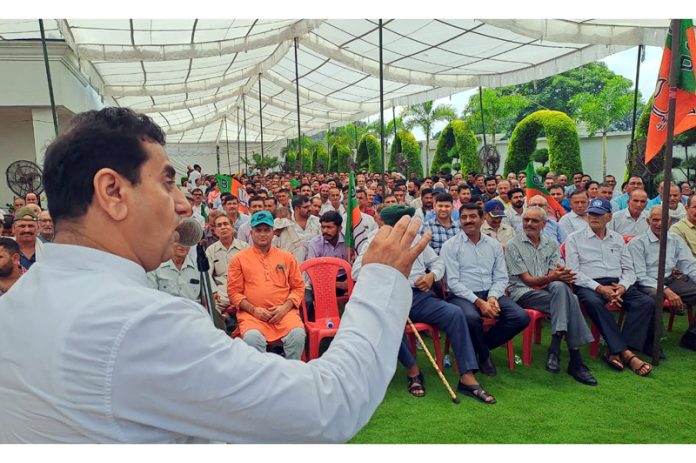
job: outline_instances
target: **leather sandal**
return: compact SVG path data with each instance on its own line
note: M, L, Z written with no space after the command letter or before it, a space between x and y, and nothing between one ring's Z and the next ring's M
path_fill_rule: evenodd
M649 375L652 370L652 365L646 362L641 360L636 354L632 354L624 363L625 365L632 369L634 373L638 375L643 377ZM638 358L641 363L638 368L634 368L631 366L631 362L634 358ZM643 373L642 372L646 366L648 367L647 371Z
M419 398L424 397L426 393L424 385L424 377L421 371L417 376L407 376L407 381L408 383L407 388L409 393L415 397Z
M609 352L605 352L602 356L602 359L610 368L615 370L621 372L624 370L624 364L618 359L611 359Z
M494 404L498 401L490 394L482 388L480 384L468 386L469 385L465 385L460 381L457 386L457 390L463 394L478 400L486 404ZM493 400L488 400L490 398Z

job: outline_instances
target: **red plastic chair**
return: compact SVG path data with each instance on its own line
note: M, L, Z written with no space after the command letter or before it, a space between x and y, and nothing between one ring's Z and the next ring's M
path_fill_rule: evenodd
M550 314L539 311L532 308L524 308L524 309L530 317L530 323L523 331L523 350L522 359L523 365L528 366L532 364L532 341L538 345L541 343L541 334L543 325L542 321L545 319L550 319Z
M347 300L351 295L354 284L351 275L352 267L348 262L342 259L330 257L308 259L300 265L300 271L308 274L311 283L314 296L314 309L315 315L314 320L309 320L305 300L302 301L301 308L309 344L309 351L308 360L319 358L319 348L321 340L325 338L335 337L340 324L340 316L338 310L338 303L339 299L336 295L336 280L339 269L343 269L347 277L348 289L346 295L341 298ZM332 328L326 326L332 323Z
M663 311L669 311L670 315L668 323L668 332L672 332L673 324L676 313L672 309L671 305L667 299L665 299L663 305ZM691 324L695 319L693 312L693 307L687 307L688 319L688 323Z
M413 323L416 329L419 333L426 332L432 337L435 353L436 362L441 371L443 368L443 357L441 347L441 337L438 329L430 324L422 323ZM416 357L417 352L416 343L416 338L410 326L407 323L405 330L407 337L409 348L413 356Z

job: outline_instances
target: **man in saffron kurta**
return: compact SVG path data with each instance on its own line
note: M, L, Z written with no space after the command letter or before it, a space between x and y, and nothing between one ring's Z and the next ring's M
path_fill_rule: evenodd
M304 322L300 319L298 308L304 295L305 285L296 260L292 254L271 245L274 221L270 213L266 211L255 212L251 221L253 246L239 252L231 259L228 270L228 292L231 302L239 308L237 317L242 338L245 342L261 351L266 351L267 342L282 341L286 359L300 359L305 340Z

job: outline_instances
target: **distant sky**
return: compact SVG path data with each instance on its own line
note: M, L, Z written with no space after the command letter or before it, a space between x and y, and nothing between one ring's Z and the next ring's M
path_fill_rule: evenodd
M662 54L662 48L648 46L645 51L645 58L640 67L639 88L644 104L648 100L654 90ZM637 53L638 48L635 47L599 60L607 64L608 68L617 74L627 78L635 85ZM437 100L435 104L450 104L454 106L459 116L468 103L470 96L477 94L477 89L472 89L444 98ZM413 133L418 140L424 139L424 134L420 129L414 128ZM445 122L436 125L434 132L444 129ZM385 114L385 120L389 120L392 116L390 108ZM397 116L402 108L397 107ZM376 116L369 118L369 120L374 120Z

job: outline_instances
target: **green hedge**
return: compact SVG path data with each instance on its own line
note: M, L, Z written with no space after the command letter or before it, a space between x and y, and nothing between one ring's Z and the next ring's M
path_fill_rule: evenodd
M381 148L380 141L374 136L370 134L366 134L360 140L357 152L356 161L356 169L366 169L370 172L381 172L382 168L382 162L380 154Z
M328 172L329 164L329 156L327 148L324 144L319 143L315 145L313 151L313 155L312 159L314 168L315 171L324 173Z
M297 170L296 167L296 153L293 151L288 151L286 155L286 167L287 171L291 172Z
M504 168L503 177L510 172L519 172L524 170L536 148L538 135L543 129L547 138L549 154L549 169L559 174L570 176L575 172L582 171L582 163L580 155L579 139L574 122L563 112L547 110L541 110L531 114L518 123L511 136Z
M351 158L351 150L348 145L336 143L331 146L329 166L331 167L327 170L330 172L347 172L349 169L348 162Z
M474 133L465 121L459 120L453 120L442 131L438 140L435 153L429 175L435 174L440 171L443 165L447 164L450 168L453 158L458 157L460 166L462 172L476 171L480 171L480 165L477 152L477 148L478 142Z
M415 172L418 178L423 177L423 169L421 161L421 148L415 137L410 131L400 130L397 133L391 147L388 168L391 171L399 170L396 154L402 153L407 161L406 172L402 172L408 179L412 172Z

